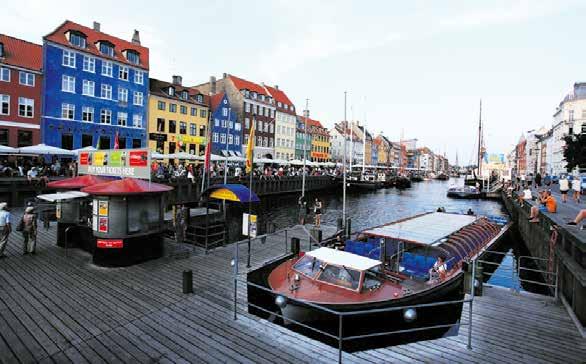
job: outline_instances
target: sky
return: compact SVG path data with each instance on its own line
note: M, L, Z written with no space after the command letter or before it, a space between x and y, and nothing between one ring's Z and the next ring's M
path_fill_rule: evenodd
M586 81L584 30L585 1L508 0L498 1L349 1L345 0L189 1L154 2L127 0L78 1L2 0L0 32L37 43L66 19L91 27L93 21L100 21L102 31L130 41L134 29L139 29L142 44L150 49L150 77L168 80L175 74L183 76L184 86L206 82L212 74L218 78L225 72L256 82L279 86L301 111L308 99L311 116L329 127L344 118L344 92L348 92L346 119L359 119L373 133L381 132L392 140L418 138L418 146L427 146L437 153L446 154L453 164L458 153L460 165L474 162L479 114L479 100L482 98L485 146L490 153L507 153L525 131L551 125L556 107L575 82Z

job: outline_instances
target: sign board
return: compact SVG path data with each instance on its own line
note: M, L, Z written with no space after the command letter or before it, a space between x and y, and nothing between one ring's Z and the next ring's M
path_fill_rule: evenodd
M78 168L79 174L85 174L107 176L130 177L148 179L150 178L150 153L148 149L128 149L122 150L119 149L115 150L108 150L88 151L80 152L78 159Z
M255 238L257 235L257 215L250 215L250 236L251 238ZM248 237L249 233L249 219L248 221L249 214L247 213L243 213L242 234Z
M97 248L101 248L106 249L116 248L118 249L123 248L123 240L121 239L97 239Z

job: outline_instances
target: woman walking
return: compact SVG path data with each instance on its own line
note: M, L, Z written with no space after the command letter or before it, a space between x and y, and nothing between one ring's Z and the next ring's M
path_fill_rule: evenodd
M569 182L566 176L564 175L559 181L559 189L561 194L562 200L562 202L566 203L567 201L567 194L569 190Z
M576 175L573 179L572 181L573 199L576 203L580 204L581 186L581 181L580 176Z
M316 227L320 227L323 204L321 200L319 198L315 198L314 212L315 214L315 225Z
M25 212L22 218L20 223L22 227L23 243L23 254L36 254L36 244L37 222L37 218L35 213L34 215L34 207L30 206L25 209Z

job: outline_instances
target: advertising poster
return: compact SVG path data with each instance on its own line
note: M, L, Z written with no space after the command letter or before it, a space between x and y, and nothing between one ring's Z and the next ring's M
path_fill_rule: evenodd
M114 167L121 167L125 166L126 152L124 151L113 151L111 152L110 153L110 159L108 165Z
M111 249L113 248L118 249L123 248L123 240L121 239L97 239L97 247L100 248L107 249Z
M130 156L129 161L129 165L133 167L148 167L148 151L138 150L140 151L130 151L129 154Z
M108 231L108 217L99 217L98 220L98 231L102 233L107 233Z
M101 176L131 177L135 178L150 179L150 153L148 149L128 149L122 150L119 149L115 150L106 150L82 152L79 156L78 173Z
M88 152L84 152L79 154L79 164L85 166L89 165L88 164L89 158L89 154Z
M99 215L102 216L108 216L108 201L99 201Z
M254 239L257 235L257 215L250 215L250 237ZM249 230L249 223L248 218L249 214L247 213L243 213L242 228L242 235L247 236L248 236Z
M107 160L106 162L107 154L108 153L102 152L94 152L93 154L92 161L91 165L96 166L103 166L107 165Z

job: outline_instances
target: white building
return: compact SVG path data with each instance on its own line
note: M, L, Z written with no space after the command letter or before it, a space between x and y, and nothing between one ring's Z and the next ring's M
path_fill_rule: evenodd
M538 140L549 131L543 126L535 130L531 130L526 133L526 141L527 141L525 149L526 155L526 173L534 175L539 171L539 165L538 163L541 152L538 146Z
M276 110L275 121L275 141L274 145L275 159L284 160L291 160L295 158L295 144L297 121L297 117L294 106L286 94L277 86L271 87L263 84L262 85L269 95L272 96L275 101Z

